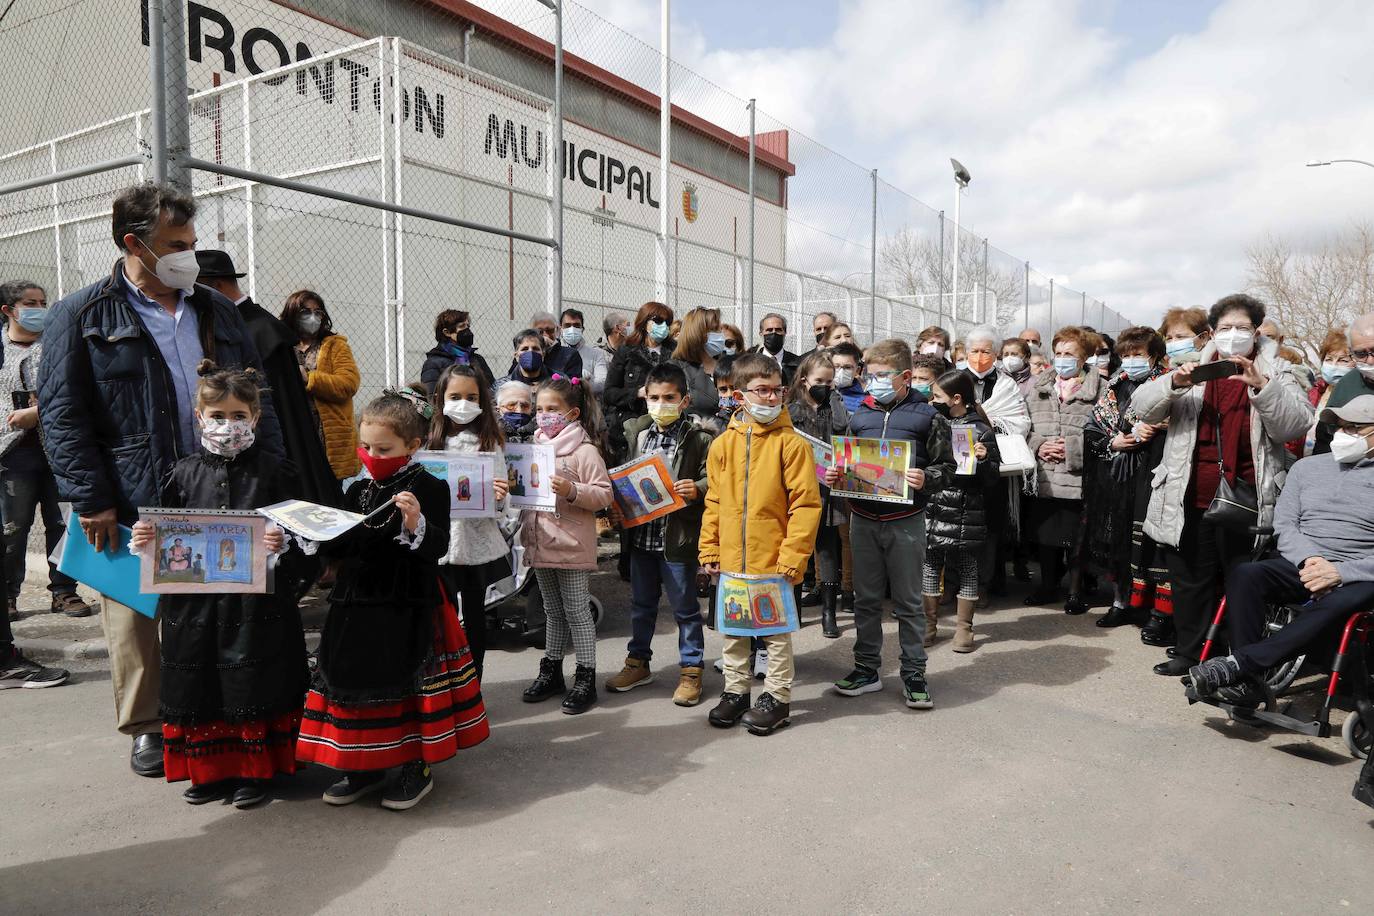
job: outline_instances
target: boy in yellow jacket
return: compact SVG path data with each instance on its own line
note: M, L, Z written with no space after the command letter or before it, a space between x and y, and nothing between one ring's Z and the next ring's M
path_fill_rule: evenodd
M785 391L779 363L762 353L741 355L732 365L734 396L742 408L710 448L707 464L708 485L699 546L700 561L705 571L786 576L794 585L801 582L814 544L822 509L811 446L795 433L783 404ZM790 632L763 637L769 657L764 690L755 706L750 709L751 638L725 636L724 660L725 690L718 705L709 713L710 724L727 729L742 719L751 733L764 736L788 724L794 667Z

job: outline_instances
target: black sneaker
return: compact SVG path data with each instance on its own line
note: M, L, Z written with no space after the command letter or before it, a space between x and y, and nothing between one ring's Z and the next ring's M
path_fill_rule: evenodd
M1213 695L1221 688L1228 687L1241 681L1240 669L1230 657L1215 657L1190 668L1188 676L1195 691L1202 697Z
M843 678L833 684L835 689L839 694L846 696L859 696L866 693L876 692L882 690L882 682L877 672L861 667L857 667Z
M711 725L721 728L732 728L750 708L750 693L737 693L725 692L721 694L720 701L708 714L708 720Z
M224 781L218 781L211 783L191 786L183 792L183 798L188 804L199 805L222 799L227 793L231 783Z
M266 780L244 780L233 792L231 802L235 808L244 809L251 807L266 800L268 796Z
M429 766L422 762L413 762L402 765L397 779L387 787L381 805L391 810L406 810L416 805L432 790L433 782Z
M932 709L934 704L924 677L922 673L915 673L903 678L903 695L906 707L916 709Z
M33 689L58 686L68 681L69 673L66 669L47 667L24 657L19 649L11 647L8 657L4 661L0 661L0 689L22 688Z
M747 712L742 716L741 720L750 733L757 735L768 735L790 723L790 704L778 702L768 691L761 693L759 701Z
M332 805L348 805L370 793L382 789L385 783L385 771L346 772L343 778L326 789L322 797L325 802Z

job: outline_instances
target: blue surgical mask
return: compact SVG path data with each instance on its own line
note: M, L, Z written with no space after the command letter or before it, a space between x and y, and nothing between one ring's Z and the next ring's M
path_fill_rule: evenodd
M581 346L584 339L584 329L574 326L562 328L561 335L562 343L570 348L576 349Z
M22 307L17 310L17 322L23 329L32 333L42 333L48 309L33 307Z
M1053 366L1058 377L1065 379L1075 377L1080 371L1080 365L1078 360L1072 357L1062 356L1053 358Z
M895 400L896 394L891 378L875 376L867 385L867 392L880 404L889 404Z
M648 335L654 342L661 342L667 338L669 334L670 327L667 322L654 321L650 321L647 326Z
M933 387L933 383L923 382L915 382L913 386L922 396L928 399L930 398Z
M1177 359L1183 356L1196 352L1197 350L1195 338L1180 339L1166 342L1166 353L1170 359Z
M955 369L962 371L968 368L968 364L967 360L958 360L955 364Z
M716 358L724 354L726 350L726 340L725 335L721 332L708 332L705 342L705 350L712 358Z
M1132 381L1140 381L1146 378L1152 369L1147 357L1136 356L1123 358L1121 368Z
M1345 366L1341 366L1328 362L1324 362L1321 371L1322 377L1327 384L1335 384L1342 378L1351 371L1351 367Z

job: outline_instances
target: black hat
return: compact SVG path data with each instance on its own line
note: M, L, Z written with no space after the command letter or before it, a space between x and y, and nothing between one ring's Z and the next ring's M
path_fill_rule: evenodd
M228 253L220 250L209 249L196 251L196 257L200 270L199 277L203 279L226 278L242 278L247 274L235 272L235 265Z

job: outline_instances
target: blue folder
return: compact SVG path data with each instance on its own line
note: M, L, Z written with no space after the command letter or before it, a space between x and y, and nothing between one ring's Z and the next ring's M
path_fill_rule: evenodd
M140 593L140 577L141 559L127 551L132 529L119 525L119 543L97 554L80 526L78 514L73 512L69 515L66 535L58 549L60 555L57 564L58 569L83 584L147 617L156 618L158 595Z

